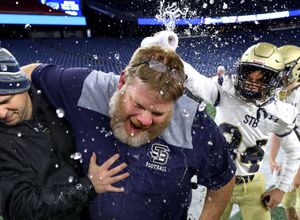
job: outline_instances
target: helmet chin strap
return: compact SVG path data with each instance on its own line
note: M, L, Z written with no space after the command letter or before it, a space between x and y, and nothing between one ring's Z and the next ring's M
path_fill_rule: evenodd
M267 112L263 106L264 106L274 101L275 101L275 100L274 96L269 97L267 100L266 100L258 105L256 105L258 108L256 113L256 117L258 121L261 117L262 116L263 116L263 120L264 119L268 117L268 113Z
M275 99L273 94L262 99L248 98L242 95L241 92L236 90L236 94L238 94L238 98L239 97L245 101L249 103L252 103L259 108L261 108L266 105L274 101Z
M275 100L274 96L270 96L268 97L264 100L263 101L261 100L255 100L255 105L260 108L274 101L275 101Z

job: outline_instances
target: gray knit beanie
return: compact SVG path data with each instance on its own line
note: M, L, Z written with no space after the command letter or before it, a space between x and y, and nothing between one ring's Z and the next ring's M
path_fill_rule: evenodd
M30 89L30 82L25 73L21 71L18 63L14 56L7 50L4 48L0 48L0 95L8 95L13 94L22 93Z

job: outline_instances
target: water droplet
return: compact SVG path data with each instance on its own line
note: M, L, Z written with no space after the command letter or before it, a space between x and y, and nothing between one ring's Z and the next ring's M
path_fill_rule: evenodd
M59 164L55 164L55 168L58 168L59 166Z
M69 157L73 158L71 159L78 160L82 158L82 154L80 152L76 152Z
M29 24L25 24L24 28L26 29L30 29L31 27L31 25Z
M20 133L19 131L17 134L17 137L21 137L22 135L21 131Z
M69 176L68 179L69 182L72 183L74 179L74 177L73 176Z
M189 117L190 115L189 111L185 109L183 111L183 116L185 117Z
M56 113L59 118L63 118L65 113L64 114L64 110L61 108L60 108L56 110Z

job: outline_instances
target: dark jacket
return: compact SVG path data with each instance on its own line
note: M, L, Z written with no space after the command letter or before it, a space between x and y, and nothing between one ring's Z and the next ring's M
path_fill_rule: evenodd
M58 118L55 112L42 95L38 95L33 88L30 92L33 103L33 119L29 121L25 121L18 125L9 127L0 123L0 215L4 215L4 219L11 220L17 219L24 220L50 219L53 220L75 220L80 219L80 213L96 195L95 191L88 177L82 175L80 164L70 157L74 153L71 132L62 118ZM82 219L88 219L87 216Z

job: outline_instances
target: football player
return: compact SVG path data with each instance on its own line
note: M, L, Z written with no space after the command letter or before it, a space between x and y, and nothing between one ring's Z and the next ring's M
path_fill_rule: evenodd
M271 133L275 133L278 137L295 136L294 128L297 112L295 108L291 105L278 100L274 96L274 91L283 76L284 65L282 56L275 45L262 42L248 48L242 56L238 64L237 72L230 85L226 85L226 90L217 83L200 74L189 64L185 62L185 73L189 76L185 84L194 96L199 97L216 106L217 111L215 120L226 139L237 167L236 176L236 183L231 201L222 215L222 219L229 219L233 203L238 205L240 209L244 220L262 219L266 220L271 219L270 213L268 208L274 208L280 203L285 192L287 192L291 183L293 177L298 167L298 160L300 153L300 148L286 145L282 146L286 154L286 163L282 171L285 178L282 178L274 188L267 192L265 191L266 181L263 175L259 172L265 153L265 145Z
M300 140L299 142L300 134L299 130L300 124L300 81L300 48L296 46L292 45L286 45L279 48L279 50L283 56L286 69L283 79L283 84L281 89L278 94L280 99L295 106L297 108L298 112L296 123L296 126L293 132L295 132L298 137L294 140L290 140L289 135L287 138L283 138L281 143L276 135L273 135L271 145L269 162L270 164L271 171L281 171L281 166L276 161L276 157L279 150L280 144L290 145L291 146L296 145L294 146L300 145ZM299 187L300 183L300 168L298 171L294 178L293 183L291 187L291 192L288 192L284 195L282 203L285 208L287 217L290 220L300 220L300 191ZM279 177L285 179L285 176L281 176Z

